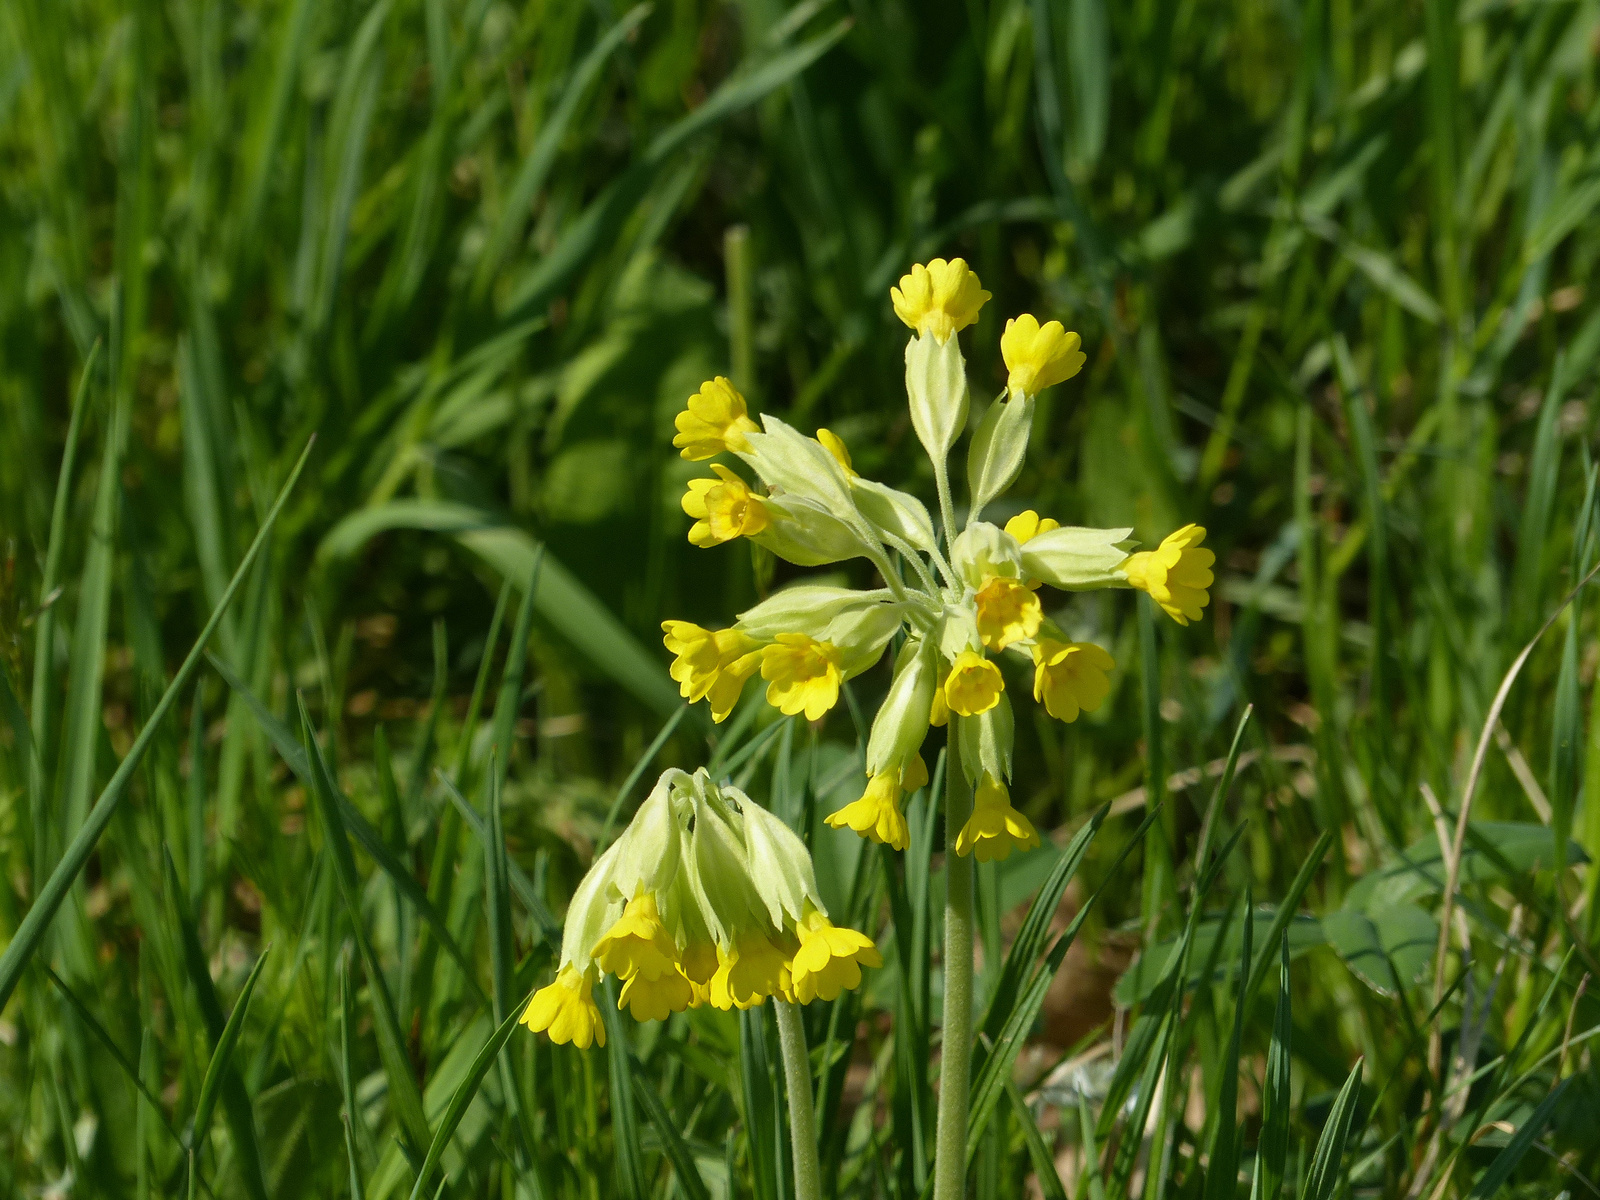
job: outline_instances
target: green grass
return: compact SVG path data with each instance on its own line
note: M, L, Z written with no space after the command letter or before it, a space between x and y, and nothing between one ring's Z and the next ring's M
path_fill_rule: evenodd
M680 707L658 640L666 616L719 624L790 573L735 547L689 548L670 419L703 378L732 370L756 407L843 436L863 473L933 497L901 392L903 335L886 290L913 261L962 254L995 295L967 339L974 393L999 388L1003 318L1027 310L1081 332L1090 365L1040 400L1029 464L1010 498L1070 522L1132 526L1147 543L1190 519L1208 526L1220 577L1206 621L1181 630L1117 593L1051 597L1055 618L1118 658L1108 705L1074 725L1020 721L1015 799L1054 842L978 875L980 1042L974 1058L974 1197L1581 1196L1600 1188L1600 906L1600 757L1593 596L1568 594L1593 564L1600 173L1595 3L1479 0L989 0L706 4L9 0L0 31L0 1195L786 1197L788 1150L777 1033L770 1011L614 1022L606 1051L559 1048L503 1023L552 967L564 905L598 841L664 766L711 764L807 833L831 909L877 937L887 961L862 991L807 1008L825 1182L838 1197L920 1197L930 1174L939 1031L942 829L919 798L908 853L884 854L819 819L860 792L859 730L888 680L880 668L817 730L750 703L721 728ZM1545 628L1499 708L1494 701L1520 650ZM1450 876L1448 956L1435 962Z

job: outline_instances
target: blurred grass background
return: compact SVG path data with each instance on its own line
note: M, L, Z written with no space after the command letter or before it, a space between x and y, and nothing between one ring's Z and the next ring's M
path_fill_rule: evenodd
M963 255L995 296L967 340L975 396L1002 384L998 332L1020 310L1081 331L1090 366L1041 400L1028 469L1009 499L1073 523L1131 524L1147 543L1195 519L1220 557L1210 619L1190 629L1143 621L1127 593L1053 598L1064 627L1115 652L1114 696L1078 724L1021 723L1016 799L1056 844L981 874L984 1001L1013 1012L1018 975L1001 967L1022 911L1091 811L1112 806L1077 870L1050 878L1055 930L1104 885L1068 954L1043 960L1039 1017L975 1150L977 1196L1230 1196L1281 1171L1294 1195L1592 1194L1600 1167L1596 879L1595 613L1579 598L1538 642L1495 725L1471 812L1447 976L1433 973L1451 827L1502 676L1593 561L1600 3L1497 0L881 0L607 3L476 0L8 0L0 14L0 938L8 943L218 600L311 435L311 460L172 717L155 730L122 805L0 1016L0 1193L26 1195L395 1195L411 1182L459 1084L468 1105L427 1193L518 1196L785 1195L771 1018L695 1012L582 1055L518 1033L471 1071L493 1028L550 969L563 904L605 830L663 766L714 763L809 834L829 902L879 938L889 963L859 996L808 1009L830 1179L839 1196L918 1196L927 1176L939 974L928 936L941 896L935 815L902 861L817 821L861 789L856 735L887 679L870 674L820 729L773 721L756 696L721 730L679 707L657 631L665 616L719 625L790 574L740 547L689 548L670 419L704 377L730 373L757 408L843 435L863 472L932 496L932 477L909 427L889 287L915 260ZM1195 869L1201 823L1245 703L1254 704L1236 780L1207 827L1222 855L1209 891ZM1185 928L1189 991L1155 984ZM1153 796L1167 800L1127 861L1115 864ZM1279 1002L1280 933L1296 959Z

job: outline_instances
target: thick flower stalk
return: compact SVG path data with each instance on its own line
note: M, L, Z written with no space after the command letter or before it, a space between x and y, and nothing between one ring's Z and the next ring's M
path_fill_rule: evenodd
M909 843L903 798L929 782L921 747L931 727L951 726L946 806L950 878L947 893L944 1049L935 1181L935 1200L960 1197L964 1178L967 1070L971 1046L971 861L990 862L1039 844L1039 834L1010 798L1013 718L1007 680L1031 677L1033 700L1064 723L1097 709L1109 695L1113 659L1100 645L1074 641L1047 613L1050 593L1112 588L1140 589L1181 625L1201 618L1213 580L1204 529L1188 524L1150 551L1137 551L1129 529L1072 527L1028 509L999 525L983 519L985 510L1012 486L1024 465L1038 394L1075 376L1087 362L1078 334L1025 313L1008 320L1000 340L1007 384L973 426L967 455L968 509L958 530L948 457L970 422L966 369L956 334L975 323L989 296L965 261L937 259L913 268L890 293L895 314L914 332L906 347L906 384L911 423L933 466L939 501L938 524L918 498L860 475L845 442L826 428L809 438L768 413L755 422L734 386L722 378L705 383L678 418L676 444L691 461L726 453L735 461L710 465L714 476L693 480L683 500L695 546L714 547L743 537L802 567L864 558L884 585L873 591L801 584L783 589L717 631L674 620L662 624L674 678L689 701L709 700L714 721L724 721L758 671L771 706L816 722L837 704L843 686L898 644L888 693L871 726L862 796L827 817L829 824L901 850ZM801 964L866 961L840 956L858 935L810 930L805 909L787 925L772 911L772 936L718 927L718 962L738 973L711 987L712 1001L739 1004L782 991L802 1000L855 977L843 966L826 978Z

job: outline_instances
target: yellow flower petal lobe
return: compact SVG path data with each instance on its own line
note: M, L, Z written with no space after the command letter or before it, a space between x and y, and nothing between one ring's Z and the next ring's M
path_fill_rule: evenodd
M767 700L786 715L804 712L808 721L818 720L837 703L842 678L840 653L831 643L817 641L804 633L777 634L775 642L762 650L761 674L768 682Z
M592 1044L605 1045L606 1037L602 1016L592 997L592 979L587 971L580 973L573 965L569 964L560 969L554 982L534 993L519 1021L535 1032L546 1032L556 1044L570 1043L585 1050Z
M974 323L984 303L991 298L964 260L958 258L953 260L935 259L925 265L917 264L900 280L899 287L891 288L891 299L896 313L905 324L921 335L930 335L943 344L956 332Z
M961 652L954 661L941 691L949 711L962 716L974 716L988 711L996 706L1004 689L1003 679L995 664L976 651L969 649Z
M686 409L675 417L676 434L672 444L680 449L683 458L700 462L726 450L741 452L749 449L745 434L759 431L759 426L749 418L745 399L724 376L702 383L700 391L688 398Z
M1021 580L1003 576L995 576L988 579L976 594L978 632L985 645L993 650L999 650L1016 641L1031 639L1036 635L1042 622L1042 609L1036 593Z
M1049 321L1042 326L1031 314L1023 314L1008 321L1001 339L1002 355L1009 372L1008 385L1011 391L1035 396L1046 388L1077 375L1087 357L1080 349L1081 339L1077 333L1066 331L1059 321Z
M1005 860L1015 848L1028 848L1040 845L1040 838L1028 818L1012 807L1005 785L986 772L976 791L972 815L959 833L956 848L959 855L973 855L980 863Z
M1202 527L1192 523L1167 536L1156 550L1132 554L1122 567L1130 585L1149 594L1169 616L1183 626L1201 618L1203 609L1209 602L1208 590L1215 580L1211 568L1216 560L1213 552L1201 546L1207 531Z

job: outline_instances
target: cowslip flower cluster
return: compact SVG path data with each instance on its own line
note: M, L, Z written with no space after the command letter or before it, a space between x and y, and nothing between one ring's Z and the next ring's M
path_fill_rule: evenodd
M703 768L693 775L672 768L664 773L623 834L595 862L575 892L566 916L557 978L532 996L520 1022L560 1043L605 1046L605 1025L592 991L603 973L621 981L619 1006L643 1022L709 1003L719 1009L750 1009L772 996L800 1004L832 999L862 983L861 968L883 965L873 940L852 929L834 926L818 893L812 862L803 842L780 820L735 788L715 784Z
M688 540L703 548L746 538L798 566L865 558L886 586L868 591L802 584L783 589L718 631L671 619L662 624L673 677L689 701L709 700L714 721L727 718L751 678L760 673L771 706L815 721L836 704L842 683L872 667L900 635L890 690L873 723L866 750L867 788L861 797L826 819L901 850L909 841L901 797L928 783L920 747L930 728L958 716L957 755L974 793L974 811L957 840L957 852L987 862L1039 841L1030 821L1010 803L1013 713L998 660L1006 654L1032 663L1033 699L1064 723L1096 709L1109 694L1113 658L1097 644L1075 642L1044 614L1040 587L1074 591L1119 587L1143 590L1180 625L1200 619L1213 578L1203 527L1187 524L1153 550L1135 552L1130 530L1071 527L1029 509L998 525L981 519L986 508L1009 488L1023 468L1038 394L1080 372L1086 360L1078 334L1025 313L1007 322L1000 341L1007 386L975 424L967 453L968 512L964 529L956 530L947 461L970 416L965 363L955 334L974 323L990 297L963 260L936 260L913 268L890 293L895 313L914 332L906 347L906 388L913 427L933 464L940 502L939 527L918 498L859 475L843 441L827 428L809 438L768 413L757 424L732 382L720 377L703 385L676 420L675 446L692 462L729 454L749 473L713 462L713 476L692 481L681 505L693 521Z

